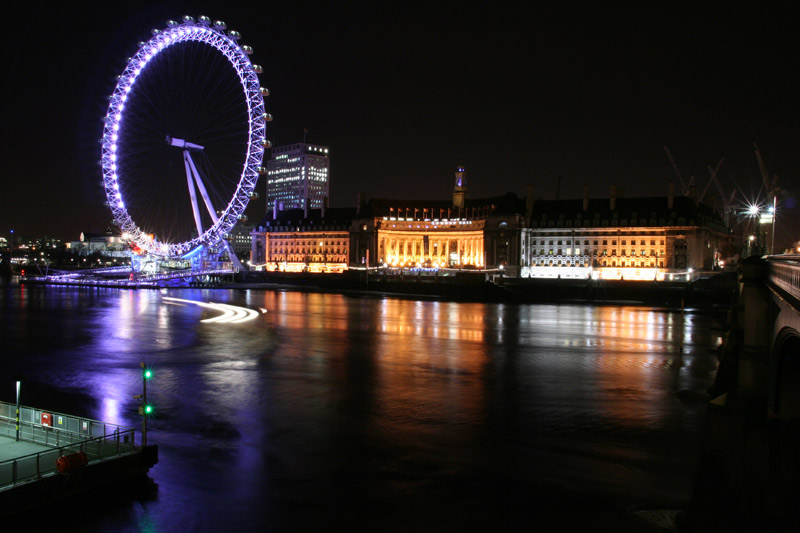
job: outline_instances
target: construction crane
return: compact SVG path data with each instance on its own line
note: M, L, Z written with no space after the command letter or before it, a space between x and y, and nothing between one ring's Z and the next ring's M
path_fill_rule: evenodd
M771 255L774 251L775 229L775 220L777 213L777 195L779 191L777 184L778 176L774 175L772 180L770 181L759 149L757 143L753 142L755 151L764 186L764 190L771 205L772 226L771 237L771 241L769 249Z
M706 184L698 198L698 202L702 202L704 199L712 182L715 182L717 173L721 165L725 158L721 158L716 167L713 169L709 166L707 167L709 171L710 175L709 181Z
M764 186L764 190L769 200L774 201L775 198L779 189L777 186L778 175L774 175L772 180L770 181L759 149L757 143L753 142L758 163Z
M690 189L694 184L694 177L691 177L687 185L687 183L684 179L675 162L673 157L668 148L665 146L663 147L666 152L676 174L680 182L682 195L687 196L689 195Z
M722 158L716 169L712 169L710 165L707 168L712 178L709 182L713 181L716 187L723 205L723 216L726 227L730 227L730 219L732 214L735 213L735 208L734 201L737 191L736 187L732 190L729 196L725 193L718 177L717 178L717 173L722 162Z

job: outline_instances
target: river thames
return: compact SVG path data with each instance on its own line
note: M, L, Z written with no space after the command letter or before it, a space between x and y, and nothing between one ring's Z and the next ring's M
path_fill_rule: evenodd
M141 393L140 360L155 370L147 390L157 414L148 424L148 442L159 445L159 462L149 473L153 485L145 496L116 499L89 495L81 504L39 512L72 531L262 531L349 528L386 531L487 529L562 530L585 526L615 510L687 508L691 493L704 423L705 403L679 391L703 394L712 383L718 365L715 350L721 342L724 312L651 308L630 305L458 303L379 296L263 290L128 290L11 285L0 288L0 337L2 341L2 400L14 401L14 375L23 375L22 404L141 428L134 395ZM256 319L240 323L203 322L222 313L179 300L233 304L259 312Z

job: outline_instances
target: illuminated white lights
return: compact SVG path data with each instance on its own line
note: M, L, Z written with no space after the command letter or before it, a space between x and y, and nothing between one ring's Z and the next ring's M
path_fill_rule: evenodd
M163 299L172 302L179 302L193 305L222 312L222 314L211 318L200 320L204 323L229 323L234 324L246 322L255 319L262 313L266 313L266 310L260 309L261 312L241 307L228 304L215 303L211 302L207 303L170 297L163 297Z

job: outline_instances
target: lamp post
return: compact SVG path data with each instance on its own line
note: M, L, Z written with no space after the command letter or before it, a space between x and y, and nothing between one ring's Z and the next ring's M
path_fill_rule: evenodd
M772 232L770 250L770 254L774 254L774 248L775 228L775 224L777 212L777 196L773 196L773 205L771 209L772 215Z
M17 377L16 382L16 441L20 441L20 394L22 378Z

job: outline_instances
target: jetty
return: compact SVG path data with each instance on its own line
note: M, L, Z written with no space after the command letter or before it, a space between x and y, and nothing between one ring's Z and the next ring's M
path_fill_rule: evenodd
M0 517L9 517L93 489L145 475L158 461L158 446L137 446L135 442L135 430L129 427L21 405L18 417L16 404L0 402Z

